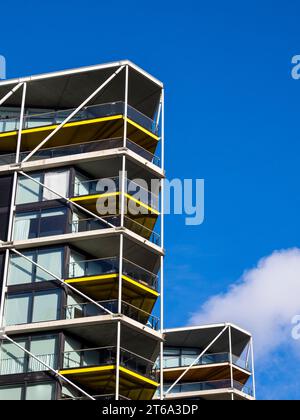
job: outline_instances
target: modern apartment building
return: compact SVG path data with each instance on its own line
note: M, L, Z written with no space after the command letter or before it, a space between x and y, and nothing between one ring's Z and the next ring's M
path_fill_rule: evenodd
M164 201L164 127L164 89L162 83L129 61L106 64L0 82L0 286L1 295L0 318L0 400L11 399L118 399L149 400L155 398L204 397L203 388L187 392L190 382L228 381L226 389L218 382L221 391L207 394L215 396L246 398L245 385L250 376L249 353L246 358L248 365L242 368L232 356L240 358L248 347L251 337L235 327L228 327L232 337L227 340L219 336L220 327L164 331ZM193 366L185 373L185 368L199 350L201 354ZM206 349L206 343L213 340L216 332L218 343ZM204 353L209 353L214 363L208 363Z

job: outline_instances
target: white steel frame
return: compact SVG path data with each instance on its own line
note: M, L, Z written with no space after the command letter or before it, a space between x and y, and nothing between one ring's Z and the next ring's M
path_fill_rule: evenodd
M124 115L123 148L126 149L127 132L129 67L131 67L143 74L161 87L162 91L158 109L156 125L158 126L161 121L161 159L162 171L164 171L164 91L162 86L159 82L130 62L120 62L120 67L86 99L60 124L43 140L20 163L20 156L22 133L26 99L27 85L34 77L30 79L25 78L10 90L0 101L0 106L8 99L19 89L23 86L20 116L20 121L17 140L16 153L16 160L11 169L14 171L11 203L10 208L7 242L2 244L2 248L5 249L5 258L3 282L0 305L0 339L9 341L14 344L47 368L58 377L75 388L90 399L95 399L71 381L52 368L5 334L5 327L4 312L5 298L8 276L10 254L14 253L24 258L31 263L51 276L60 283L86 299L111 315L114 314L71 285L66 283L53 273L36 263L14 248L13 231L13 226L14 214L16 206L16 193L17 189L18 175L24 176L55 194L63 200L84 212L107 224L110 227L115 228L116 227L99 216L67 198L33 178L22 170L22 164L27 162L33 156L84 107L110 83L121 71L125 69L125 83L124 100L125 104ZM160 285L160 314L161 318L160 329L161 334L160 357L162 363L163 357L164 307L163 301L164 297L164 256L161 256ZM122 156L121 201L121 229L125 229L125 208L126 198L125 194L126 170L126 155ZM124 246L124 235L121 231L120 238L119 275L118 316L122 314L122 281ZM118 321L117 328L117 350L116 373L116 387L115 397L118 401L120 397L119 391L120 369L121 327L121 321ZM161 182L161 248L164 249L164 178ZM162 392L163 388L163 369L161 369L160 376L160 383L161 397L163 398ZM36 76L37 80L46 76ZM56 75L67 74L69 72L63 72ZM0 86L7 83L0 83ZM70 70L70 74L75 73Z
M234 371L233 373L234 366L233 359L232 336L232 330L233 326L230 324L225 324L224 328L219 332L216 336L205 348L193 361L173 383L169 387L163 394L163 399L165 399L169 393L170 394L172 390L185 376L197 363L220 338L226 333L228 333L229 355L230 377L230 381L231 385L230 389L231 393L231 400L234 400L234 393L235 389L234 384ZM251 371L253 394L254 399L256 399L255 380L254 354L253 347L253 338L249 335L249 340L248 347L251 354Z

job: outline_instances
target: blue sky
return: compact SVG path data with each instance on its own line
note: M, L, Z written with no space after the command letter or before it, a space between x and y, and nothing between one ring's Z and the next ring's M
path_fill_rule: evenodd
M13 77L128 58L164 81L166 88L166 142L167 173L169 178L204 178L206 183L205 208L205 223L198 227L186 227L183 216L167 216L166 234L168 258L166 264L167 284L166 301L168 326L185 325L192 314L212 295L226 291L229 285L238 280L245 270L254 267L260 259L276 250L300 246L299 142L300 82L291 78L291 57L300 53L299 15L300 5L297 1L258 0L244 1L231 0L170 2L123 1L105 2L58 1L44 2L30 0L26 2L16 1L2 5L0 54L6 56L8 77ZM258 363L258 393L260 397L279 398L300 398L300 388L289 371L297 372L297 355L292 355L283 347L273 354L268 369ZM277 360L284 360L285 370L281 368Z

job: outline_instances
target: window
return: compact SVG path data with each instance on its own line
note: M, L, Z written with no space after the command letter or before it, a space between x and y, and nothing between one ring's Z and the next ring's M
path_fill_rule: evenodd
M0 400L53 400L55 396L55 383L53 382L51 383L47 383L29 384L25 385L0 387Z
M54 291L47 291L32 293L11 295L7 297L5 308L5 321L6 325L16 325L37 322L55 320L59 319L60 291L56 290Z
M21 400L22 394L22 386L11 386L9 387L0 387L0 400L7 400L5 401L12 400Z
M29 322L30 295L21 294L17 295L9 296L6 301L5 314L5 321L6 325L17 325L27 323Z
M69 170L60 170L56 171L51 171L43 173L39 173L31 174L30 176L33 180L28 178L24 176L19 178L17 191L16 204L18 205L43 201L59 199L60 197L38 183L38 182L55 191L59 194L64 197L68 197L69 193L69 177L70 173Z
M17 214L15 218L14 235L14 240L25 240L39 237L43 237L62 234L65 233L66 225L66 208L59 208L61 209L40 210L36 212L32 212L22 213Z
M28 385L26 388L26 392L25 399L28 400L51 400L54 398L55 384L53 383L46 383L42 384Z
M10 261L8 281L8 285L27 284L36 282L53 280L54 278L43 270L31 263L23 257L18 255L11 255ZM30 251L22 252L26 257L43 267L60 278L62 278L64 252L63 248L49 248L47 249Z
M25 367L25 356L24 352L13 343L6 342L2 342L0 356L0 374L3 375L15 374L24 373L26 368ZM26 340L16 340L22 347L26 347Z
M20 374L30 372L46 371L48 370L43 363L45 363L54 369L57 369L57 336L45 335L46 336L33 337L29 337L25 339L17 341L21 346L32 353L39 358L40 362L31 357L21 349L14 344L6 341L2 342L0 349L0 375Z

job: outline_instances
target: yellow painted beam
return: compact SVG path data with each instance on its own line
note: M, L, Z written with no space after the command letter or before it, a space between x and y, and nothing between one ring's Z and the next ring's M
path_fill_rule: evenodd
M93 195L89 195L77 197L74 197L70 199L73 202L78 202L88 200L95 200L100 198L104 198L121 195L121 193L119 192L115 192L111 193L99 194ZM133 201L142 207L146 209L152 213L158 216L160 215L160 212L159 212L151 207L136 199L127 193L125 193L125 197L132 201Z
M120 371L138 379L144 382L148 383L153 386L156 387L160 386L158 385L160 384L156 382L143 376L125 368L121 366L120 367Z
M136 123L132 120L128 118L127 118L126 122L133 126L137 128L141 131L145 133L154 139L158 141L159 139L159 137L153 133L146 129L140 125ZM125 117L123 117L124 119L125 121Z
M65 369L58 372L62 375L70 375L79 374L90 373L107 371L116 369L115 368L115 365L107 365L109 366L104 366L85 368Z
M122 115L115 115L117 116L113 116L86 120L73 122L65 124L62 128L74 127L79 126L97 123L100 122L111 121L119 119L122 119ZM55 129L59 126L57 123L56 125L37 127L30 129L26 129L22 130L22 134L26 134L35 133L46 131L51 131ZM18 131L14 131L10 132L1 133L0 138L3 137L7 137L14 136L18 134Z
M83 277L75 279L68 279L64 281L69 284L76 283L80 283L92 281L110 279L114 278L118 278L119 274L111 274L107 275L93 276L87 277ZM124 275L122 275L122 279L129 283L130 283L141 289L142 289L152 294L156 297L158 297L159 293L152 289L144 285L139 283L139 282L128 277Z

